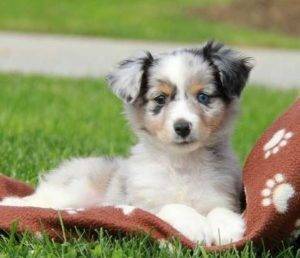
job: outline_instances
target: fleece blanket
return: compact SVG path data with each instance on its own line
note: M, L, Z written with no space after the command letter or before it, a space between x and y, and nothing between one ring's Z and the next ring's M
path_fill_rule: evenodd
M272 248L282 241L290 237L298 238L300 234L300 105L299 98L294 105L284 114L274 122L271 126L259 139L248 157L243 170L243 177L246 199L246 207L244 213L246 224L246 231L243 240L228 245L207 247L207 250L216 251L234 247L241 248L250 240L257 245L264 243L265 247ZM13 222L17 222L19 232L29 231L38 236L45 232L55 240L61 240L71 236L75 228L81 231L91 232L95 229L104 228L113 234L120 231L127 234L138 234L145 232L155 239L162 240L177 237L185 247L194 248L195 244L166 223L154 215L135 207L123 206L86 209L73 209L57 210L28 207L12 207L0 206L0 230L9 231ZM0 176L0 198L7 196L25 196L31 194L34 190L30 186L7 177Z

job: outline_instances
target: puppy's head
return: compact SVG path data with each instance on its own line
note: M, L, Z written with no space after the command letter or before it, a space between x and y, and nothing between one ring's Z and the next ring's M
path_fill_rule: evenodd
M108 81L113 90L126 104L127 113L134 129L139 134L162 146L171 147L177 150L191 151L203 146L209 145L217 139L226 136L227 129L233 115L237 101L247 81L251 67L247 58L241 56L236 52L220 44L209 42L204 47L195 49L183 49L168 53L155 56L148 53L143 56L121 62L115 71L108 75Z

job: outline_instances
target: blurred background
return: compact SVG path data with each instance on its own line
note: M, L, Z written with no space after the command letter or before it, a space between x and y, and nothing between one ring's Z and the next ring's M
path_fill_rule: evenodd
M198 42L208 39L213 38L232 44L236 44L244 46L258 46L296 49L300 47L300 4L298 0L168 0L129 0L125 1L117 0L1 0L0 4L0 29L24 32L34 32L64 34L71 34L129 39L142 39L159 41Z
M75 77L89 76L103 77L117 61L142 50L150 50L159 52L181 46L202 44L206 40L214 39L240 48L248 55L254 57L253 61L256 66L250 78L253 83L271 84L280 88L295 87L299 86L300 76L298 68L300 64L300 0L143 0L84 0L1 0L0 5L0 71L15 71L29 73L37 73L63 75Z

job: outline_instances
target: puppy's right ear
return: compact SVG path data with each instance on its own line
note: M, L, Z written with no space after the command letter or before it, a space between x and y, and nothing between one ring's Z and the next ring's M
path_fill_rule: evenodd
M140 96L143 87L147 87L148 71L149 67L153 64L153 56L148 52L142 56L130 59L127 59L119 63L115 70L108 74L107 79L108 83L111 87L114 93L121 99L127 103L132 103Z

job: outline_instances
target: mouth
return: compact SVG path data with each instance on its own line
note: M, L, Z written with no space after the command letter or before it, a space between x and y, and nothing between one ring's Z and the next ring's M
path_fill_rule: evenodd
M174 150L177 151L179 151L181 154L182 150L184 152L188 152L193 151L199 148L200 146L200 141L194 138L189 138L187 139L178 139L174 141L173 141L172 145Z
M178 146L186 146L191 145L197 141L191 140L183 140L179 142L175 142L175 145Z

